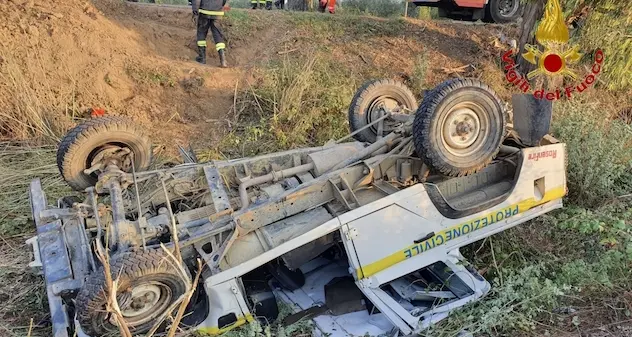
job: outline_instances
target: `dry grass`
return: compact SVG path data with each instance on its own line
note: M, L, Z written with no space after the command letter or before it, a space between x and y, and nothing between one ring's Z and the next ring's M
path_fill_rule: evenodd
M69 91L65 94L60 94L43 84L50 83L39 78L29 78L30 74L36 74L43 77L47 74L43 67L39 69L28 69L10 54L0 51L0 102L0 106L12 108L0 110L0 139L11 140L41 139L51 143L59 140L60 136L68 126L68 122L59 118L75 111L74 101L72 97L75 94L71 83Z
M52 146L33 146L28 143L5 142L0 144L0 235L15 235L30 232L34 229L29 221L31 216L28 195L29 186L32 179L37 177L41 179L44 190L47 194L47 200L50 202L71 191L60 177L55 162L55 156L56 148Z
M27 266L31 259L30 246L25 245L25 240L34 233L34 226L32 222L28 197L28 191L31 178L40 177L49 201L69 191L59 174L55 164L55 148L51 146L33 146L27 143L6 143L0 143L0 304L0 336L21 337L28 335L31 329L30 336L47 336L50 332L47 321L48 312L46 303L43 278L32 273ZM28 323L31 318L34 322L32 326Z
M31 273L27 268L32 254L27 253L29 248L24 244L25 236L10 238L0 236L0 277L1 281L0 286L0 331L0 336L13 337L22 337L28 335L28 331L32 329L30 337L50 336L50 329L47 325L48 313L44 288L44 282L42 277ZM28 324L32 318L33 325Z

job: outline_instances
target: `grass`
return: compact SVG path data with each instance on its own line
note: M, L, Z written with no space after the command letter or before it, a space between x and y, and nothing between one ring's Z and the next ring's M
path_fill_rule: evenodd
M15 235L26 232L30 232L34 229L30 217L30 211L28 191L31 180L38 177L46 188L45 192L49 194L48 201L52 202L64 193L68 193L69 189L65 183L60 177L55 161L56 146L31 146L25 143L0 143L0 235Z
M146 84L154 86L175 87L177 83L175 75L168 70L158 68L144 65L140 63L132 63L127 65L126 72L133 80L140 84Z
M395 37L400 36L406 27L406 23L403 18L391 18L384 20L368 20L361 16L340 14L342 15L329 16L318 13L293 13L289 21L297 28L309 28L311 33L320 38L329 38L347 36L352 36L358 38L372 37L378 35L382 37Z
M30 208L28 198L29 185L32 179L38 176L41 180L50 203L70 190L59 176L55 161L55 146L33 146L23 143L0 143L0 278L2 282L0 286L0 335L12 337L26 336L29 327L25 322L34 317L34 328L31 336L46 336L49 332L46 321L47 306L43 278L32 273L26 267L31 258L24 241L34 232L35 228L30 217Z
M0 140L22 140L36 138L54 142L58 140L66 123L57 116L74 115L76 111L75 96L75 83L70 81L64 90L55 91L45 86L33 86L32 83L39 83L41 78L30 78L29 74L36 73L40 76L47 76L46 71L38 64L28 66L14 56L0 50L0 81L5 90L0 91L0 106L11 108L0 111ZM32 72L26 71L24 67L37 67Z

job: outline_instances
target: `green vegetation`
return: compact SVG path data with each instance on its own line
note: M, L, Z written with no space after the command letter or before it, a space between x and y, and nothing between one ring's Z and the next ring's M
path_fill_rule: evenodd
M135 64L131 64L127 66L126 71L132 79L141 84L145 84L157 86L165 86L174 87L176 84L175 76L167 71L154 67L150 67L137 63Z
M403 16L404 12L404 2L400 0L345 0L340 3L340 6L345 13L370 15L384 17Z
M628 89L632 89L632 4L628 1L622 1L606 0L598 3L593 10L593 12L588 18L581 30L580 42L584 49L589 51L593 51L597 49L603 49L605 55L604 66L605 71L604 76L608 88L617 90Z
M603 50L605 55L603 79L607 88L613 90L623 90L632 89L632 2L628 0L567 0L563 3L566 18L579 18L576 22L577 28L573 35L572 42L577 43L582 47L582 51L588 53L588 58L592 58L592 54L598 49ZM588 15L581 15L584 11Z

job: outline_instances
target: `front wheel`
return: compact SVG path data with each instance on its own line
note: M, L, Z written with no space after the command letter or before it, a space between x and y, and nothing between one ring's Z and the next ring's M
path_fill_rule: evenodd
M118 285L116 297L123 316L131 332L135 334L140 334L148 332L161 316L167 312L175 301L186 292L187 286L185 280L171 264L162 250L148 250L143 252L127 253L114 256L110 262L112 280L118 279ZM87 278L84 286L78 294L76 300L77 318L84 332L92 336L99 336L118 331L115 318L106 309L107 303L105 277L103 268L99 268Z

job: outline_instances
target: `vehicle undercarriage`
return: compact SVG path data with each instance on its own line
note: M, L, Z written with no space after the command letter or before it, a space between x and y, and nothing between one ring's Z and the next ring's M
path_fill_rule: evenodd
M120 320L111 309L113 301L130 332L143 335L151 330L164 331L174 310L191 294L181 324L209 334L218 334L260 317L268 321L276 319L278 310L270 279L290 293L306 285L306 273L301 268L317 259L341 261L348 280L336 283L355 296L342 308L328 304L327 311L339 314L376 307L398 334L414 333L447 316L450 311L485 295L490 285L457 253L459 248L562 206L561 199L566 193L565 146L547 134L551 107L526 95L514 96L512 125L505 107L487 86L473 79L447 81L427 93L420 105L406 87L391 80L371 81L358 90L349 110L350 136L319 146L238 159L198 163L192 153L182 150L185 163L169 168L151 169L151 143L142 129L122 117L108 116L89 120L71 130L60 145L57 160L62 176L82 197L61 197L51 208L37 178L31 184L30 197L38 236L30 239L36 260L31 265L44 271L55 336L70 336L75 332L94 337L117 331ZM324 294L341 290L330 283ZM112 280L116 280L116 291L112 293Z

